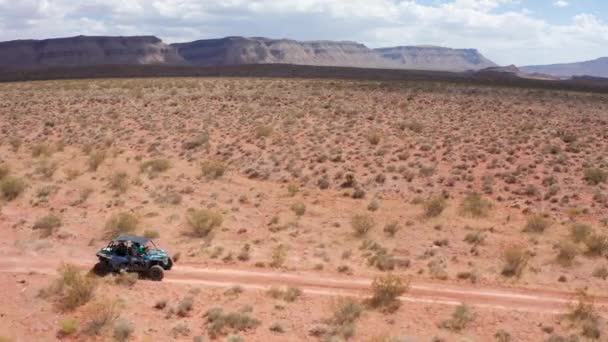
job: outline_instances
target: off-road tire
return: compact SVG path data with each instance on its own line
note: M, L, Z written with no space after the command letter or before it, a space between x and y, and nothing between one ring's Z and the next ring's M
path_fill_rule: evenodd
M92 273L98 276L102 277L107 275L112 272L112 269L108 262L104 261L99 261L99 262L95 264L92 270Z
M173 262L172 258L168 258L168 260L167 265L163 268L168 271L168 270L172 270L170 269L172 268L174 263Z
M150 280L156 281L160 281L162 280L164 276L164 272L163 268L159 265L154 265L148 270L147 275Z

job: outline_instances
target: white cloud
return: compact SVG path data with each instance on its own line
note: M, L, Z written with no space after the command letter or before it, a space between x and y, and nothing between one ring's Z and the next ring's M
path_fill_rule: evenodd
M81 34L98 35L156 35L169 42L183 41L232 35L282 37L307 40L324 39L361 41L372 47L402 45L432 44L461 48L477 48L489 58L501 64L538 64L584 60L608 55L608 24L592 14L578 14L567 24L553 24L520 6L518 0L454 0L428 5L416 0L153 0L85 0L78 2L67 0L0 0L0 40L70 36Z
M553 3L554 5L555 6L563 8L569 6L569 2L564 0L558 0Z

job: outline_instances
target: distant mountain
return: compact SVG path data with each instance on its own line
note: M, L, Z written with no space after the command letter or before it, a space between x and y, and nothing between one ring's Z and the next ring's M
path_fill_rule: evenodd
M496 65L474 49L456 49L428 46L409 46L375 49L371 49L360 43L344 41L300 41L281 39L230 37L167 45L158 38L151 36L129 37L98 37L76 36L78 37L41 40L20 40L0 43L0 70L10 70L30 68L112 65L166 64L173 65L217 66L252 64L282 64L371 68L456 71L479 70Z
M377 68L397 68L398 64L382 58L364 45L354 42L322 41L313 41L301 42L293 40L281 39L276 40L263 38L228 37L219 39L202 40L172 45L185 60L191 64L201 66L252 64L287 64L325 66L339 66Z
M474 49L454 49L442 47L430 46L399 46L401 47L380 48L374 50L384 58L396 62L401 68L412 69L435 70L455 71L478 70L498 66L486 58Z
M597 59L583 62L547 65L529 66L519 68L528 73L539 73L552 75L565 78L576 76L608 77L608 57L605 57Z
M172 47L162 42L159 38L150 36L114 37L76 36L78 37L40 40L20 40L5 42L0 42L0 67L7 68L21 68L63 66L81 66L111 64L179 64L184 62Z

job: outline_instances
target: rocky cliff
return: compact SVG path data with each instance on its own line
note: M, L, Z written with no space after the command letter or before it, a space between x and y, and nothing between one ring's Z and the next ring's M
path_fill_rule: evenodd
M496 64L486 58L474 49L455 49L431 46L402 46L398 47L382 48L373 50L385 59L390 60L399 64L401 68L410 69L432 70L455 71L478 70L496 66Z
M520 69L529 73L541 73L566 78L576 76L581 76L586 75L591 76L608 78L608 57L601 58L589 61L575 63L555 64L549 65L531 66L521 67Z
M164 43L158 38L150 36L130 37L95 37L77 36L79 37L39 40L19 40L0 43L0 66L7 68L21 68L59 66L80 66L114 64L176 64L183 63L183 60L172 47Z

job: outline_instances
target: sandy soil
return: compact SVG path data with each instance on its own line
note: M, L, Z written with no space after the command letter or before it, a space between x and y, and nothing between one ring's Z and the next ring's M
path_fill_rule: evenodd
M15 197L0 195L0 256L0 285L10 294L1 301L0 331L13 340L56 340L64 320L76 317L79 329L65 340L112 340L117 320L126 319L133 325L132 340L210 339L205 311L218 305L228 311L250 306L260 323L255 328L221 333L220 341L234 333L248 340L314 340L310 329L326 323L336 306L336 293L366 297L372 278L391 273L412 282L400 309L391 315L367 308L356 321L352 341L391 341L389 337L408 337L417 342L433 339L491 341L499 329L508 332L514 341L542 341L553 335L584 335L583 326L563 317L575 307L577 290L596 297L597 326L604 338L607 284L602 272L607 266L608 247L592 243L605 240L608 221L608 191L602 176L608 169L608 100L593 94L420 83L398 84L338 81L226 79L144 79L15 83L0 85L0 164L10 170L0 180L20 179L26 187ZM112 276L100 280L92 300L70 311L58 310L54 298L42 298L38 293L54 282L57 265L63 262L92 267L95 251L107 242L109 220L121 212L136 217L135 233L157 235L156 242L181 258L162 284L141 280L130 287L116 285ZM105 297L119 300L121 318L109 323L98 336L83 331L97 302ZM193 211L204 209L222 215L222 223L206 236L192 237L189 219ZM460 302L468 304L475 317L459 331L440 326ZM166 298L173 308L186 296L195 296L193 309L183 318L152 307L159 298ZM267 295L269 285L299 287L304 294L290 304ZM522 252L521 274L505 276L505 252L516 249ZM357 215L372 223L367 234L354 234L353 220ZM479 216L464 209L471 192L481 194L475 208L483 209ZM168 160L168 169L154 172L144 168L146 161ZM224 296L226 286L238 283L245 291L235 296ZM172 328L180 323L188 327L188 335L173 336ZM536 232L525 231L531 220L543 226ZM285 333L271 332L270 325L280 322ZM442 207L437 215L428 213L434 203ZM48 227L50 214L61 222ZM585 232L575 239L573 227ZM98 168L90 167L101 154ZM397 226L394 236L385 231Z

